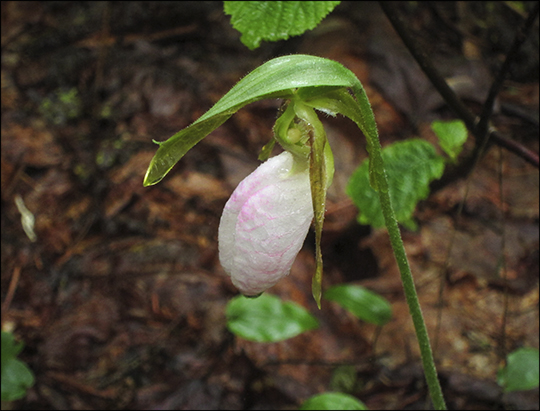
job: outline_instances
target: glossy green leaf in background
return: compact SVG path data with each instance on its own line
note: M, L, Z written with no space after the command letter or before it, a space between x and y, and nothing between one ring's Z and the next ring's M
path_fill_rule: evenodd
M528 390L538 387L539 383L539 369L540 365L539 354L539 350L534 348L521 348L507 355L507 365L498 372L497 378L498 384L502 386L506 392Z
M324 294L324 298L337 303L349 311L358 318L367 322L378 325L383 325L390 321L392 314L392 309L390 303L383 297L363 287L354 285L343 284L329 288Z
M332 392L333 391L348 393L354 393L358 385L358 377L355 365L340 365L333 370L332 375L329 386Z
M258 342L277 342L291 338L301 333L318 327L318 321L304 308L293 302L284 302L276 296L268 294L264 294L256 298L249 298L242 296L238 296L230 300L226 307L227 327L232 333L247 340Z
M430 182L441 177L445 167L444 159L436 154L435 149L430 143L419 139L412 139L395 143L384 148L382 155L386 170L391 198L397 220L407 228L416 229L416 224L412 218L417 202L429 196L429 186ZM376 228L384 227L385 223L379 203L379 198L377 194L370 186L368 175L369 160L364 161L360 167L354 172L349 181L346 191L359 210L358 220L360 224L369 224Z
M32 386L34 382L34 376L27 366L16 357L23 348L23 343L16 343L12 334L2 331L1 334L1 397L2 401L12 401L24 397L28 388Z
M262 40L272 41L285 40L292 36L299 35L316 27L324 17L338 5L341 1L224 1L224 12L231 16L231 25L242 34L241 42L252 50L260 46Z
M328 392L313 396L304 402L299 409L302 410L368 410L368 408L358 399L350 395L337 392Z
M432 129L438 137L441 148L446 152L453 162L455 162L463 147L463 145L467 139L468 135L467 129L463 121L459 120L455 120L451 121L434 121L431 125Z

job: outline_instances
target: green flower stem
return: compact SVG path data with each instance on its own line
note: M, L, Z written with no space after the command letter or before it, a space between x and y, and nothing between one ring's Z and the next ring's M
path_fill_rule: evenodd
M447 409L437 375L428 335L415 287L412 275L389 194L387 177L384 168L382 157L382 152L378 136L377 129L372 110L362 85L358 82L352 86L356 100L344 89L333 89L324 94L306 99L305 104L328 113L340 113L354 121L366 136L370 162L369 172L371 186L378 191L383 215L400 272L406 298L419 344L424 371L434 407L440 410Z
M382 211L388 231L395 257L397 261L407 301L419 344L424 371L433 403L436 409L446 409L434 362L429 339L410 268L389 194L387 177L384 168L382 157L382 151L378 136L377 128L371 106L362 86L359 82L352 87L356 100L344 89L336 89L330 90L324 95L316 96L305 103L324 112L342 114L354 121L366 136L370 160L369 168L370 184L379 194Z
M438 410L445 410L446 406L439 382L427 331L406 253L392 205L389 193L387 177L383 169L376 168L375 172L379 189L378 191L382 210L394 253L401 274L401 278L409 309L414 325L419 345L423 367L433 405ZM371 161L375 158L379 159L378 164L382 164L380 144L372 144Z

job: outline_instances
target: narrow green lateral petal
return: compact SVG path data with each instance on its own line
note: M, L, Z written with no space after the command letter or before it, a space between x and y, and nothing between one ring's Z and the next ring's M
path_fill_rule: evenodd
M295 102L295 111L298 117L307 123L311 127L310 136L311 149L310 162L310 178L311 190L314 213L314 220L316 239L316 271L312 281L312 292L319 309L321 308L322 284L323 265L321 248L320 247L324 219L327 183L327 178L325 158L325 145L327 144L325 131L323 126L314 110L300 102Z

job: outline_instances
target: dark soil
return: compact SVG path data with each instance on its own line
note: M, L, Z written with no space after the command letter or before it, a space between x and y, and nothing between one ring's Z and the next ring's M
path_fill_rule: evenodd
M289 275L268 292L302 305L320 320L320 328L278 344L258 344L237 338L226 329L225 305L237 293L218 262L217 233L221 210L237 183L257 166L258 151L269 141L280 101L262 101L240 111L188 153L159 185L143 188L143 176L157 147L151 140L163 141L198 118L245 74L271 58L292 53L312 54L337 60L353 71L363 83L373 106L383 145L416 136L436 142L429 125L432 120L455 118L419 69L375 3L344 2L316 29L300 36L248 51L224 14L221 2L3 2L2 7L1 240L2 330L11 330L26 346L20 356L37 377L26 397L2 408L22 409L295 409L311 395L327 391L345 391L361 399L370 409L423 409L429 402L414 333L386 232L358 225L354 206L344 191L350 174L367 157L364 136L345 118L323 118L336 160L336 176L329 194L323 238L324 287L345 282L362 284L391 301L395 317L380 331L326 300L319 312L311 296L311 277L314 271L313 234L309 236ZM460 173L419 205L415 215L419 230L403 234L438 363L443 390L451 409L538 409L538 389L504 395L495 378L505 354L521 346L538 347L538 168L494 145L480 160L468 179ZM399 6L412 32L448 80L461 81L458 92L476 114L524 16L504 2L402 2ZM498 98L493 125L528 149L538 153L538 20ZM35 216L33 231L21 225L21 212ZM471 135L463 157L475 146ZM455 238L450 254L446 253L451 236ZM509 284L504 283L503 255Z

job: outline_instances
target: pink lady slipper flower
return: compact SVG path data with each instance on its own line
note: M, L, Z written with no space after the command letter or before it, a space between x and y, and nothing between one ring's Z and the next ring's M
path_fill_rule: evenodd
M314 215L311 194L308 160L304 160L286 151L263 163L239 184L226 204L221 218L218 235L219 245L219 257L222 265L236 287L246 296L256 296L271 287L288 274L295 259L302 246Z

